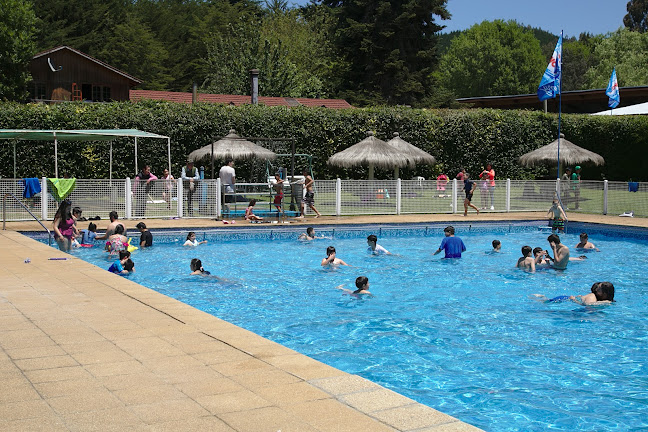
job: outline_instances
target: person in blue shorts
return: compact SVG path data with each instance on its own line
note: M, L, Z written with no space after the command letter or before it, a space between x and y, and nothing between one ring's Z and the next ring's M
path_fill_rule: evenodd
M114 261L114 262L108 269L109 272L120 274L128 274L134 269L134 265L130 259L131 253L125 250L121 250L123 251L119 251L119 259Z
M434 254L435 255L439 254L443 250L445 250L445 258L461 258L462 251L466 251L466 248L461 238L454 236L456 230L451 226L447 226L444 230L445 237L442 241L440 246Z

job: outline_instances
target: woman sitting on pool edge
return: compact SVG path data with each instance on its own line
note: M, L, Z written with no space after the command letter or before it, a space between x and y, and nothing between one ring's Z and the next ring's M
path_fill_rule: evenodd
M327 257L328 258L323 258L321 262L321 266L325 266L329 265L332 266L336 266L336 267L340 265L349 266L347 263L342 260L338 258L336 258L336 252L335 247L331 246L329 246L326 251Z
M193 258L190 263L190 267L192 272L190 275L197 275L206 276L211 275L211 273L203 268L201 260L197 258Z
M534 294L540 300L547 302L560 302L569 300L579 304L589 306L610 304L615 302L614 297L615 290L614 285L610 282L595 282L591 288L591 293L585 295L571 296L563 295L548 299L544 295Z
M196 233L194 232L189 232L186 238L186 240L183 246L190 246L195 247L201 244L207 243L207 241L206 240L199 242L196 239Z

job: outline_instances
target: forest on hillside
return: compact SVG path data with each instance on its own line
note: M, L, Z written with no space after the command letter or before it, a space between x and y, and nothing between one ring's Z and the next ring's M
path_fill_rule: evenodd
M485 21L461 32L443 33L444 24L452 19L446 8L447 0L315 0L303 7L290 6L286 0L52 0L0 0L4 11L0 19L0 100L24 100L28 75L26 66L35 53L61 45L68 45L127 72L144 81L140 88L154 90L189 91L195 82L202 93L249 94L248 69L260 69L260 94L264 96L343 98L357 106L400 105L419 107L451 107L457 97L534 93L559 36L513 21ZM616 67L620 86L648 85L648 35L645 31L648 0L633 0L628 3L628 13L618 31L604 35L585 34L564 39L564 91L605 87L612 68Z

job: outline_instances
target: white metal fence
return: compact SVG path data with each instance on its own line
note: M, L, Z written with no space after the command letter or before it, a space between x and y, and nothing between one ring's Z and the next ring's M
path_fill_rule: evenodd
M233 218L242 217L250 200L257 199L255 213L263 216L276 215L274 201L276 194L271 185L263 183L238 183L232 191L223 190L219 179L198 181L192 191L188 183L178 179L170 181L158 180L147 183L127 178L115 180L95 179L77 179L75 187L67 197L83 211L83 216L89 219L97 216L106 220L110 211L116 210L122 218L128 219L188 217L205 218ZM558 187L561 191L562 202L568 211L601 214L618 214L633 212L635 216L648 216L648 184L635 184L624 182L584 181L579 184L561 184L555 181L517 180L508 179L495 181L495 188L478 179L472 203L485 212L547 211ZM373 215L435 213L463 213L464 190L463 183L453 180L443 186L432 180L337 180L317 180L314 185L316 207L322 215ZM39 181L43 192L31 198L24 198L25 187L23 179L0 179L0 191L3 196L8 193L15 195L41 220L52 220L61 198L56 196L46 178ZM285 183L282 206L288 217L299 214L304 188L299 184L292 185ZM4 203L7 221L30 220L29 214L11 198Z

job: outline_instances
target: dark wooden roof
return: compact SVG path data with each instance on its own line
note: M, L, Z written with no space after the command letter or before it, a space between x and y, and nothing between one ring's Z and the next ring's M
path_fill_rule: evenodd
M589 89L591 90L562 91L562 113L595 113L607 109L608 98L605 94L605 89ZM518 109L543 110L543 102L538 99L537 94L524 94L520 95L474 97L456 99L458 103L469 104L474 108ZM645 102L648 102L648 86L639 86L635 87L620 87L621 103L618 108ZM559 99L557 98L547 100L547 112L558 112Z
M60 46L38 53L32 57L36 59L63 50L67 50L71 52L89 60L113 72L126 78L131 81L133 86L141 84L143 81L108 64L89 55L68 46Z

